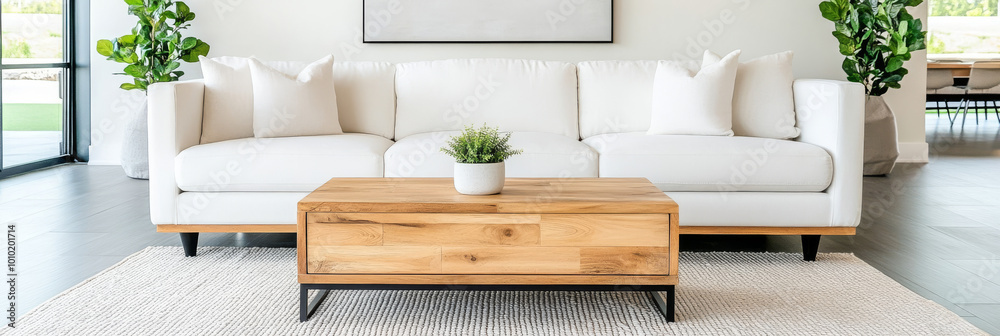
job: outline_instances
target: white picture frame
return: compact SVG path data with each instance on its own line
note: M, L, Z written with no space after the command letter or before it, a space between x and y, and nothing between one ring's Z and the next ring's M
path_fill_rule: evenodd
M613 43L613 0L363 0L363 42L368 43Z

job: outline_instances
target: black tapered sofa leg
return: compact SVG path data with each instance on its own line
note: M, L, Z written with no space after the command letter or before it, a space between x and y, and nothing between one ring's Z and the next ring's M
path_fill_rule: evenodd
M186 257L193 257L197 255L197 245L199 233L195 232L196 233L180 233L180 237L181 241L184 251Z
M802 235L803 257L805 261L815 261L817 256L821 235Z

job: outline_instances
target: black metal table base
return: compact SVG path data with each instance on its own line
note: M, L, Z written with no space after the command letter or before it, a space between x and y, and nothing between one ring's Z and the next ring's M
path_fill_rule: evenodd
M330 290L455 290L478 291L611 291L637 291L648 292L655 306L668 322L674 322L675 307L675 294L673 285L644 285L630 286L608 285L383 285L361 284L300 284L300 322L307 321L327 296ZM313 299L309 301L309 290L316 290L320 291ZM659 293L665 291L665 298Z

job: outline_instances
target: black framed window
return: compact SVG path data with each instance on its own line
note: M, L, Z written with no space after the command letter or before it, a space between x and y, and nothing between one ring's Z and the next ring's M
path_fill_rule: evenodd
M1 0L2 10L0 38L2 42L0 64L2 72L2 87L0 91L0 127L0 177L6 176L73 160L75 149L76 112L75 57L75 20L72 0Z

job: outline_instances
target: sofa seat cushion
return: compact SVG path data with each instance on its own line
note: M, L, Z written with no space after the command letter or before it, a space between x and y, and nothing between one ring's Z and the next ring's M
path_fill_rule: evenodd
M751 191L784 192L819 192L825 190L831 183L833 172L832 157L822 148L811 144L794 141L762 138L676 135L648 135L641 133L618 133L590 137L582 141L600 152L600 177L646 177L663 191Z
M507 177L598 177L598 155L588 146L573 138L561 135L539 132L515 132L511 136L510 143L513 149L522 149L523 153L507 159L505 166ZM452 177L454 169L454 159L440 150L452 136L461 134L455 131L447 131L415 134L399 140L386 152L386 177Z
M380 136L365 134L332 135L299 137L238 139L194 146L183 151L177 156L175 164L178 187L183 191L211 192L223 191L311 192L333 177L381 177L383 169L383 155L393 142Z

